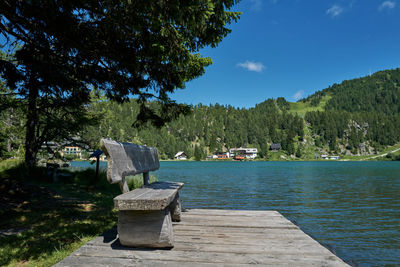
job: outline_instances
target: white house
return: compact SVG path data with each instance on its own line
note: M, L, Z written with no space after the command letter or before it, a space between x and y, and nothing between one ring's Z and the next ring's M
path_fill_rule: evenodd
M256 149L258 148L245 148L239 147L241 148L231 148L229 151L229 155L230 157L234 157L236 153L237 154L243 155L248 159L253 159L257 157L258 150Z
M214 159L226 159L230 157L230 153L228 152L216 152L213 156Z
M174 158L178 160L187 160L187 155L182 151L181 151L177 153Z
M323 154L322 156L321 154L321 158L327 160L338 160L341 158L338 156L331 156Z
M61 156L64 157L68 155L76 156L77 157L81 158L82 154L82 148L78 146L72 145L66 145L60 152Z

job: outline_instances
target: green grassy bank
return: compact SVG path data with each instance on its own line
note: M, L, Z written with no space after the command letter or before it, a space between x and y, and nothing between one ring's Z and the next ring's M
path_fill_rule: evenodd
M91 169L73 172L64 171L64 181L54 183L47 177L45 168L38 168L32 173L28 173L24 164L17 160L0 161L0 218L0 266L51 266L65 257L82 245L116 224L117 220L117 211L113 209L113 198L121 193L117 185L111 185L106 181L105 172L100 173L100 177L96 180L95 171ZM142 177L132 177L129 181L130 187L137 187L142 185ZM152 182L156 179L151 177Z

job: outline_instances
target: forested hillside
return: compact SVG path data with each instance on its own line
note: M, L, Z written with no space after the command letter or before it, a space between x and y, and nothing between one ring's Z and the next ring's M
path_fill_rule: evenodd
M192 106L190 114L180 117L160 128L155 127L149 124L133 127L140 108L135 99L122 105L99 98L93 101L88 107L92 113L97 114L101 118L97 126L88 126L80 131L79 138L93 148L98 146L100 138L107 137L117 140L133 142L157 147L161 158L171 160L178 151L185 151L189 157L203 158L217 151L226 151L234 147L254 147L259 149L259 159L277 159L277 155L289 158L311 159L322 154L349 155L362 155L373 154L400 141L400 69L379 72L369 76L347 81L340 84L335 84L296 103L289 103L284 98L268 99L252 108L244 109L216 104ZM2 110L0 122L0 157L4 158L16 154L12 151L22 151L24 113L13 110ZM272 143L280 143L282 147L281 153L270 153L269 148ZM154 102L149 104L157 111L158 104Z
M340 84L334 84L330 87L316 93L301 101L310 103L315 106L319 104L322 98L327 95L330 95L331 97L325 106L325 110L337 110L351 112L368 112L388 114L388 115L399 114L400 110L400 69L395 69L393 70L387 70L378 72L366 77L344 81Z
M300 101L311 103L309 104L317 107L323 98L330 97L324 107L324 111L306 112L305 119L313 132L316 146L328 145L331 151L337 151L342 153L363 154L368 154L376 151L387 145L392 145L400 141L400 69L381 71L366 77L345 81L340 84L335 84L326 89L318 92Z
M109 137L117 140L134 142L157 147L162 158L173 158L178 151L185 151L189 157L194 156L195 150L200 151L202 158L217 151L226 151L230 148L243 146L255 147L259 149L261 159L267 156L270 142L281 143L284 150L291 154L295 154L295 141L303 138L304 133L303 129L304 121L299 116L288 113L280 104L289 104L282 98L277 101L271 99L264 102L251 109L240 109L229 106L214 105L206 106L201 104L193 107L190 115L183 116L161 128L157 128L149 124L137 129L131 127L140 108L134 101L120 105L110 102L100 102L92 105L96 112L105 114L99 127L87 127L82 136L84 140L90 141L94 147L101 137Z

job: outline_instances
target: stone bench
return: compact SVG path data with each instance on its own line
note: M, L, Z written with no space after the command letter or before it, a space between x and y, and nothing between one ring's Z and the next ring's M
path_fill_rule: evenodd
M129 143L122 143L107 139L101 139L101 146L108 159L107 179L111 183L118 183L123 194L114 198L114 207L119 210L118 217L118 236L121 244L126 246L137 247L147 247L168 248L173 247L174 242L174 238L172 226L172 221L180 221L180 217L181 209L178 191L182 188L183 183L173 182L156 182L149 185L149 172L159 169L159 162L156 149ZM130 191L126 182L125 177L129 175L134 175L143 173L144 185L143 187Z

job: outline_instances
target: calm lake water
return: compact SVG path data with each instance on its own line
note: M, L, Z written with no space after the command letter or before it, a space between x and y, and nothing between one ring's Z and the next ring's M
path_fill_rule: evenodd
M180 193L183 207L190 208L238 209L261 210L277 210L287 218L295 222L301 229L324 245L334 250L337 255L351 264L362 266L398 266L400 262L400 162L161 162L160 170L154 173L160 181L178 181L186 183Z

